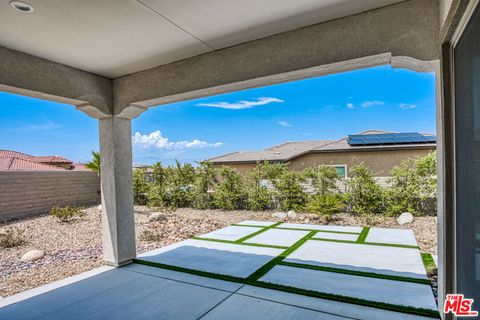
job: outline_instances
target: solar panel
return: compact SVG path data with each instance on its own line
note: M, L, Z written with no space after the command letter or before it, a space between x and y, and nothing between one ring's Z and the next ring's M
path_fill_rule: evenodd
M412 132L410 133L399 133L377 134L351 135L348 136L348 143L353 146L368 145L383 145L408 144L431 143L436 143L436 135L426 135L419 133Z

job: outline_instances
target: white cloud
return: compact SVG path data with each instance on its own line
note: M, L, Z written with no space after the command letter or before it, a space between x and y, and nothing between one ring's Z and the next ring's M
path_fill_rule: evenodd
M227 109L235 110L252 108L258 106L264 105L272 103L281 103L285 101L277 98L271 97L260 97L254 99L250 101L245 100L239 101L233 103L227 102L198 103L196 106L211 107Z
M371 101L365 101L360 105L364 108L370 107L371 106L375 106L384 105L384 102L382 101L377 100L373 100Z
M348 109L353 109L356 107L352 104L354 103L347 103L346 106Z
M158 130L146 135L139 133L141 132L136 132L132 138L133 145L136 146L147 149L148 148L153 148L169 150L190 149L215 148L219 147L224 144L220 142L212 143L208 143L208 142L196 139L189 141L171 141L167 138L162 136L162 133Z
M400 103L399 106L400 108L405 110L409 109L413 109L417 107L417 105L416 104Z
M286 121L278 121L277 124L284 127L292 127L292 125Z

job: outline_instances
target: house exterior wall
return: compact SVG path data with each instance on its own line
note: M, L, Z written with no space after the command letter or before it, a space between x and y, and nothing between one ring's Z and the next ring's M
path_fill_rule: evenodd
M290 161L290 168L296 170L300 170L317 165L347 165L347 176L350 176L350 171L353 165L362 162L372 170L375 176L388 176L393 167L400 164L405 159L426 155L433 150L431 149L417 149L413 150L389 150L349 152L309 153L296 158Z
M388 176L391 170L394 166L398 165L405 159L427 155L430 152L435 151L432 148L426 149L392 150L364 151L309 153L300 156L289 161L289 168L300 171L304 169L318 165L347 165L347 177L350 176L350 171L353 165L362 162L372 170L375 176L380 177ZM219 168L225 165L234 168L240 172L244 173L254 168L257 164L253 163L218 163L213 166Z
M1 171L0 176L0 221L2 221L47 213L54 205L94 205L100 203L100 181L97 172L80 171Z

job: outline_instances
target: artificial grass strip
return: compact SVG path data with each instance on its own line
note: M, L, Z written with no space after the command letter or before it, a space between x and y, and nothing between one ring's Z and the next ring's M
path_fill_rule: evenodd
M437 267L432 255L429 253L421 253L422 262L423 262L425 269L427 273L432 271L433 270Z
M293 267L308 269L329 272L351 275L365 277L376 278L397 281L408 282L422 284L430 285L430 280L417 278L405 277L390 275L368 272L353 270L344 269L329 267L299 263L290 262L282 261L277 264Z
M246 279L249 281L254 281L259 279L269 271L276 265L285 259L285 258L296 250L307 241L313 237L318 231L310 231L310 232L287 249L278 256L268 262L253 273Z
M247 246L261 247L277 249L286 249L289 247L284 246L270 245L266 244L254 243L240 243L236 241L228 240L217 239L205 238L193 236L191 239L205 241L222 243Z
M313 238L310 240L318 241L337 242L341 243L358 244L366 245L381 246L394 247L412 249L419 249L419 247L417 246L406 245L396 244L381 243L365 242L361 243L357 241L343 240L336 239L318 238Z
M256 281L248 284L259 287L303 295L324 299L332 300L346 303L359 305L397 312L417 315L439 319L440 317L438 311L433 310L402 305L396 305L388 303L374 301L357 298L322 292L304 289L283 285L261 281Z
M365 243L367 237L370 230L370 227L363 227L363 228L356 242L359 243Z
M232 226L245 227L260 228L264 228L269 226L252 225L251 225L235 224L237 223L233 224L230 225Z
M242 243L247 240L256 236L273 228L283 223L284 222L278 222L270 226L264 228L246 236L242 238L235 241L237 243Z

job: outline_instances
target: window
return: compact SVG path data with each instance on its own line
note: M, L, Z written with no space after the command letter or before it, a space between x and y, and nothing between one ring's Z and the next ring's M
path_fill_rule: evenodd
M335 168L338 174L341 178L346 178L347 176L347 166L345 165L334 165Z

